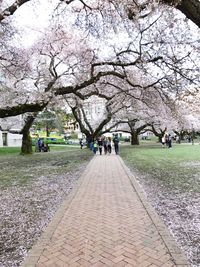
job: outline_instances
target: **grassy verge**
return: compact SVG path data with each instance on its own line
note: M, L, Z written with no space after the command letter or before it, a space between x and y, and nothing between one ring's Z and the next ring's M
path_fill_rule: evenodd
M191 191L196 192L200 191L199 175L200 169L200 145L177 145L173 145L173 149L162 148L160 144L152 143L148 144L143 144L139 146L124 146L121 150L120 154L130 168L134 168L142 174L148 174L151 180L161 184L170 190L176 190L177 188L183 192Z
M19 155L20 151L20 148L0 148L0 166L1 170L0 183L0 188L5 188L13 185L18 186L30 183L39 176L47 176L50 174L61 174L72 171L78 167L82 164L88 162L92 156L92 152L87 149L80 150L80 147L60 146L51 146L51 152L45 153L35 153L32 155L27 156L23 156Z
M13 154L19 154L20 152L20 148L18 147L0 147L0 156L4 155Z
M21 150L21 148L19 147L0 147L0 156L3 155L15 154L16 155L20 154ZM79 148L79 146L63 145L49 145L51 151L53 151L68 150L73 148L75 148L73 147ZM33 154L35 150L35 146L33 146Z

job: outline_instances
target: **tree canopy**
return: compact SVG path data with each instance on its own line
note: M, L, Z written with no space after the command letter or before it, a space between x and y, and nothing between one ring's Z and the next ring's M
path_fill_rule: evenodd
M189 88L199 86L199 23L198 10L200 4L199 0L165 1L139 1L97 1L55 1L53 5L52 1L22 1L18 0L9 5L2 2L0 17L2 36L0 43L1 48L0 61L1 76L0 85L1 94L0 117L14 116L28 112L37 112L42 110L48 105L50 106L61 99L74 96L82 101L94 95L105 98L108 102L114 99L118 102L122 102L128 106L131 98L135 104L135 115L141 118L141 113L149 105L148 110L141 119L146 121L147 113L152 119L152 111L156 114L166 113L166 105L168 110L167 114L173 114L174 120L181 117L179 106L173 104L179 96L186 94ZM42 16L41 9L48 6L48 15L50 19L46 20L45 24L35 28L31 22L23 21L25 14L35 14L38 18ZM29 25L29 32L24 38L23 29ZM154 99L161 104L151 107ZM164 116L160 116L160 121L165 122ZM195 23L191 23L186 17ZM185 14L183 16L178 10Z

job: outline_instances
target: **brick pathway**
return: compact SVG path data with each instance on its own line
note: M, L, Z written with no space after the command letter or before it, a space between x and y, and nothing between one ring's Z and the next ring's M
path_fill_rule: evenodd
M147 202L144 197L134 178L124 164L120 157L115 155L105 156L96 155L89 164L80 181L81 183L76 192L72 193L69 199L65 201L53 220L39 241L30 252L22 265L24 267L62 267L75 267L79 266L84 267L98 267L109 266L120 267L124 266L129 267L133 266L142 267L150 266L152 267L161 266L165 267L178 266L190 266L187 262L184 256L175 244L173 239L168 232L160 219L152 208Z

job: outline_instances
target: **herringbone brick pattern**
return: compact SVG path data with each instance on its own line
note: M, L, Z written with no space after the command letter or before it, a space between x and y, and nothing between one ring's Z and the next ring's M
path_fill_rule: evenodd
M105 156L96 155L92 161L83 182L58 225L50 241L44 250L36 266L39 267L79 267L102 267L104 266L127 267L135 266L140 267L155 266L169 267L176 266L169 252L155 226L141 202L126 173L122 167L117 155Z

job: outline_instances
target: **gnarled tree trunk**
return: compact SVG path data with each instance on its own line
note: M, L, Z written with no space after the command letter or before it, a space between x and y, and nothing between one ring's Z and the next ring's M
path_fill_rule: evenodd
M30 134L30 132L28 131L26 132L24 132L23 135L22 139L21 154L25 155L23 154L32 154L33 150L32 152L32 140Z
M139 145L139 136L137 132L138 131L133 131L135 132L131 132L131 145Z
M30 129L35 119L36 115L36 114L32 115L29 115L26 119L25 124L21 132L23 136L22 139L21 154L32 154L33 150L32 152L32 140L30 134Z

